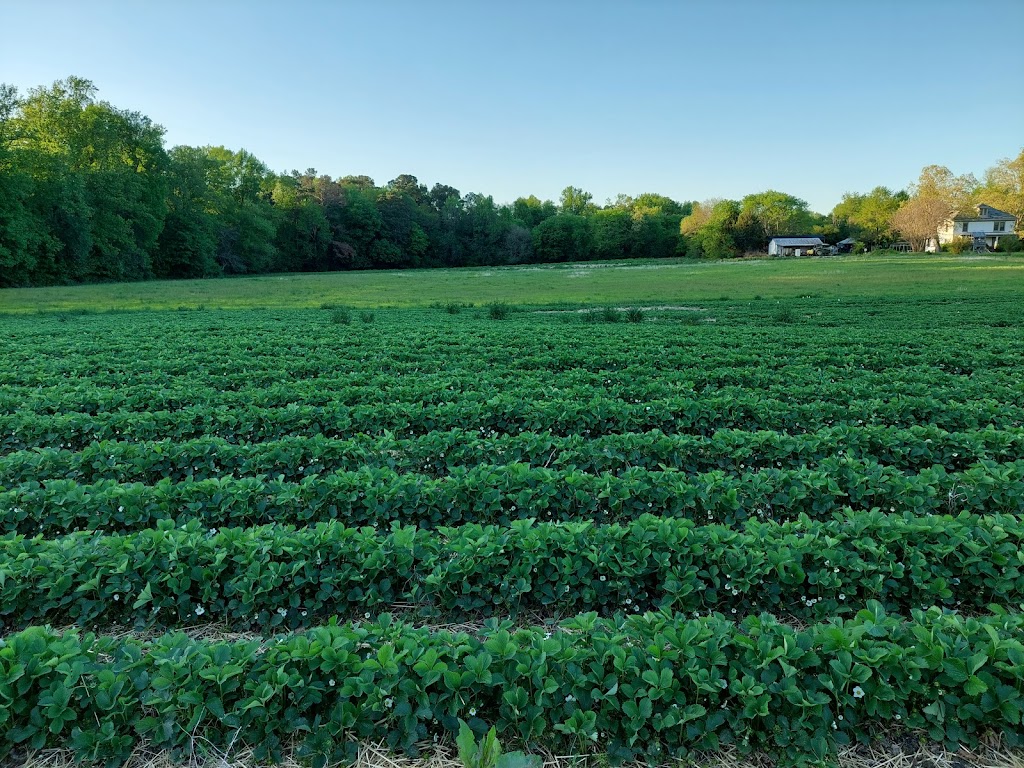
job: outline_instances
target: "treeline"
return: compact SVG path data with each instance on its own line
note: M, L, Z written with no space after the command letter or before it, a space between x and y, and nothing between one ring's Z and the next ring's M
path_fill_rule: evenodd
M0 285L206 277L228 274L357 269L510 264L595 259L674 256L684 251L679 224L692 208L655 193L621 198L600 209L582 189L567 188L558 204L529 196L501 206L489 195L467 193L439 182L428 189L412 175L401 175L381 187L364 175L333 179L314 170L277 174L250 153L217 147L163 146L163 129L144 116L97 100L95 87L88 81L72 77L47 88L35 88L23 98L9 85L0 89Z
M600 207L582 188L566 187L557 203L531 196L500 205L489 195L466 193L440 182L428 187L406 173L380 186L367 176L329 177L313 170L276 174L251 153L218 147L164 146L163 129L143 115L97 100L93 83L74 77L20 95L14 87L0 85L0 286L208 277L233 274L385 268L474 266L686 255L699 258L725 258L764 251L772 235L815 234L832 241L852 236L871 246L885 243L897 235L892 216L914 196L879 188L866 195L847 195L829 216L811 212L805 200L769 190L737 200L678 202L660 194L622 195ZM1020 196L1021 156L985 183ZM933 165L932 180L939 184L964 181ZM1004 197L989 196L988 203L1015 212Z
M751 252L763 252L769 236L802 234L817 235L832 243L849 237L857 241L853 251L890 247L896 241L906 242L913 250L922 251L930 240L938 240L938 232L951 217L959 213L970 213L975 205L983 203L1015 215L1019 224L1024 221L1024 153L1023 149L1017 157L999 160L979 181L973 174L957 176L944 166L932 165L923 168L918 179L905 190L894 191L881 185L865 194L846 193L829 215L823 216L809 211L805 202L790 195L772 191L747 196L740 201L715 199L694 204L690 215L681 220L681 231L686 239L686 254L695 257L728 258ZM1000 238L999 250L1018 251L1023 248L1017 236ZM963 246L955 241L944 247L954 251Z

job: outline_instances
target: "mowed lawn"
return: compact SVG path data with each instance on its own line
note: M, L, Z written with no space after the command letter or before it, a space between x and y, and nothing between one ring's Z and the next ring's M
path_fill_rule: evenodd
M679 259L479 268L376 271L274 275L217 279L10 289L0 290L0 312L204 308L307 307L335 304L356 307L415 307L447 302L476 303L504 302L520 305L549 305L615 303L644 304L721 299L742 300L757 298L837 297L989 295L1007 297L1024 289L1024 257L891 254L816 259L723 261L702 263Z

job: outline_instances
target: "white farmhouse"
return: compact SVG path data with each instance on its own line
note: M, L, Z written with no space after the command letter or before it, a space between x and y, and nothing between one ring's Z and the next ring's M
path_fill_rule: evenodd
M768 254L774 256L790 256L813 255L816 247L824 246L823 241L817 237L776 237L771 239L768 245Z
M958 238L968 238L991 249L996 247L1000 238L1014 233L1017 221L1014 216L984 204L974 205L975 213L959 214L948 220L938 232L939 247ZM928 241L925 250L931 252L938 250L934 237Z

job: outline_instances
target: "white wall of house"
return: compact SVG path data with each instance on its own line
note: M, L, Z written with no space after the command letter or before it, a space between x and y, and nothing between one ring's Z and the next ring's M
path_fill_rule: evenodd
M999 238L1006 235L1015 234L1015 221L998 221L991 219L979 219L964 221L948 221L944 227L938 231L940 245L944 245L959 237L973 238L977 235L984 235L986 243L990 248L994 248L998 243ZM938 250L934 238L928 241L925 250L930 253Z
M972 237L976 234L983 234L996 237L1014 232L1014 221L975 220L969 221L948 222L946 228L939 231L940 242L944 244L957 237ZM1003 229L997 229L1001 225Z

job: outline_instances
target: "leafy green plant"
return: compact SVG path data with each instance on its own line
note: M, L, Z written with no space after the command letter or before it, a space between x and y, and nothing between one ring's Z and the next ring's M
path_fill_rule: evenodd
M464 768L540 768L541 760L537 757L518 751L503 753L497 735L496 728L492 726L478 742L475 734L466 722L459 718L459 731L456 741L459 759Z
M503 320L507 318L511 311L511 307L507 304L503 302L494 302L496 303L489 304L487 310L489 318L493 320Z
M1024 240L1019 236L1015 234L1008 234L998 238L996 250L1001 253L1018 253L1024 251Z
M331 322L335 324L343 324L345 325L350 324L352 317L351 311L347 308L341 307L332 311L330 318Z
M616 761L714 750L726 739L744 751L764 750L786 765L830 758L838 746L867 739L881 727L900 725L940 742L974 746L984 732L1000 731L1011 745L1021 745L1024 615L1001 610L968 618L936 609L910 611L905 618L888 614L880 603L868 599L849 619L795 627L763 614L734 622L720 615L692 618L662 613L606 618L584 613L553 628L515 627L507 622L488 622L472 635L412 626L387 615L357 624L330 623L301 634L231 642L198 640L177 632L147 640L93 636L36 627L6 635L0 647L0 692L7 692L0 731L0 757L16 749L72 747L79 759L125 760L140 737L158 748L187 749L197 735L214 747L239 741L255 745L257 760L272 758L316 717L306 752L315 759L344 757L339 747L355 733L408 750L432 734L455 733L464 765L490 768L524 766L525 755L503 763L497 731L560 750L592 742ZM479 742L458 722L466 701L478 702L472 716L494 726ZM523 679L523 670L536 670L538 685Z
M792 324L798 322L798 316L795 310L790 306L781 306L772 316L772 318L775 322L783 324Z
M972 239L968 237L955 237L949 242L943 245L943 249L950 253L959 255L971 251L973 244Z

